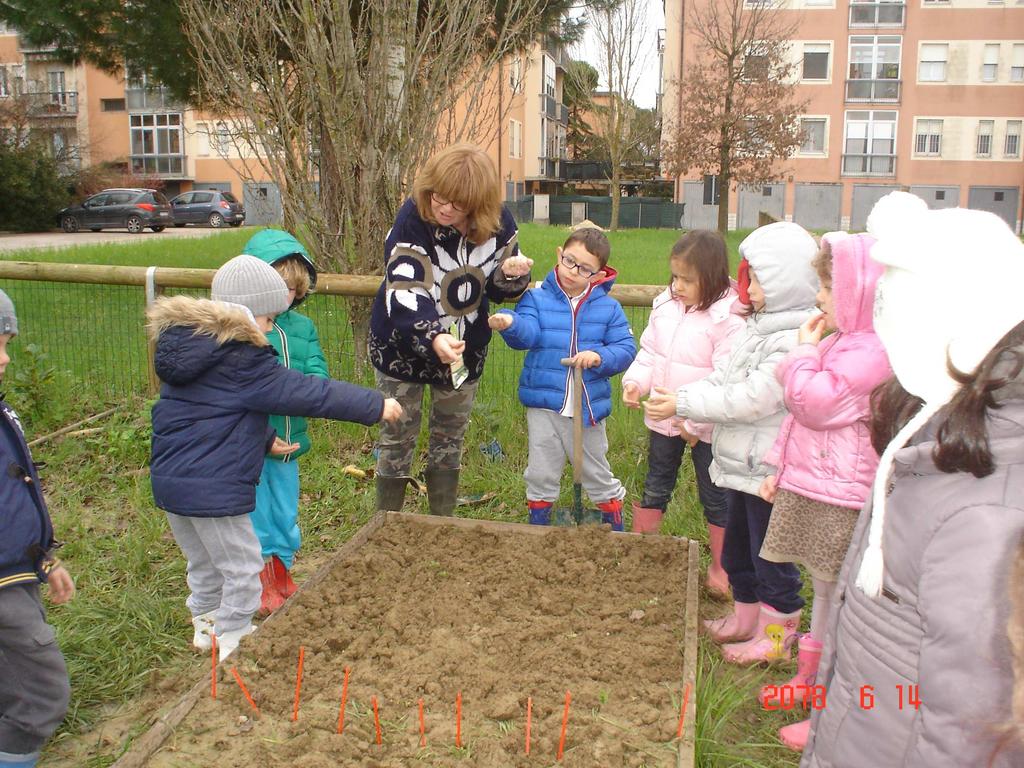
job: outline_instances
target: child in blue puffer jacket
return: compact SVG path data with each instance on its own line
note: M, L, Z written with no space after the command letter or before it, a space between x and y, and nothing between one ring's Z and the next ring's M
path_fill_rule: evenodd
M271 328L273 318L289 308L289 287L272 266L250 255L240 255L224 264L214 276L210 300L180 296L159 298L148 311L149 331L156 340L154 367L162 382L159 401L153 406L150 474L155 504L166 512L173 536L187 559L188 607L193 617L193 644L200 649L211 648L210 631L215 630L222 660L254 629L251 620L260 604L263 556L251 519L265 454L282 455L293 449L268 424L268 414L322 417L368 424L400 418L401 405L376 391L339 381L304 374L281 365L265 335Z
M607 264L611 249L607 239L599 229L583 228L575 231L557 251L556 264L541 286L527 291L514 311L504 309L489 318L489 326L499 332L511 348L528 350L519 382L519 398L527 410L529 457L525 476L530 524L549 525L552 507L558 496L562 471L573 444L573 376L582 376L583 388L583 488L615 530L622 531L622 501L626 490L613 474L606 456L608 445L604 421L611 412L610 377L626 370L636 356L636 344L621 305L608 294L617 274ZM572 358L573 368L561 364L563 358Z

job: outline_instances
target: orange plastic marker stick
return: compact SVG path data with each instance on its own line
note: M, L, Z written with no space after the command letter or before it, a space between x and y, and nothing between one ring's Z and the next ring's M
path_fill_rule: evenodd
M531 729L532 707L532 697L528 697L525 733L525 753L528 757L530 753Z
M462 748L461 733L462 705L462 696L461 691L457 693L456 702L456 748Z
M374 696L372 699L372 706L374 714L374 718L376 735L376 742L378 746L382 745L382 736L379 715L377 698Z
M294 700L293 709L292 722L297 721L298 717L300 698L304 661L304 646L300 646L299 653Z
M421 748L426 746L425 733L424 710L424 703L422 697L418 701L419 720L420 740L420 746Z
M566 694L564 711L557 755L557 760L561 761L563 756L567 730L567 725L570 709L571 693L567 690Z
M337 727L337 734L342 734L344 727L345 712L347 699L347 693L349 681L350 669L349 667L345 667L344 672L344 680Z
M681 706L681 710L677 733L677 738L682 738L684 729L685 716L691 689L691 684L687 683L684 693L684 695Z
M248 690L238 672L236 668L232 666L231 672L248 702L256 713L259 715L259 710Z

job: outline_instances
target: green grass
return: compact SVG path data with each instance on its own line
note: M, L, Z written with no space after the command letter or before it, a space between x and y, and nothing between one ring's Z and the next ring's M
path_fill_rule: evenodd
M145 349L141 340L142 295L138 288L74 286L2 281L18 306L22 333L15 340L5 386L33 436L102 409L104 400L122 405L117 415L100 423L101 431L48 441L34 451L47 465L44 476L58 537L67 542L61 554L78 582L79 594L70 605L51 610L68 662L74 691L71 711L47 756L60 764L103 768L125 748L120 735L99 738L91 729L128 710L145 711L177 697L206 664L190 653L183 562L160 512L153 506L146 469L149 443L148 403L136 395L144 385ZM497 492L495 499L459 510L463 516L525 522L522 475L527 460L515 383L523 356L494 343L466 440L462 495ZM374 429L317 421L313 426L314 451L302 461L302 521L304 543L296 574L300 577L359 530L373 513L373 484L340 472L346 463L371 468ZM796 766L797 758L778 745L773 732L788 719L758 710L756 693L765 675L721 664L713 648L702 646L697 696L699 765L715 768L730 766ZM213 233L209 238L7 254L7 259L213 267L237 253L251 231ZM667 230L627 231L609 234L621 283L665 283L669 250L679 233ZM611 464L633 500L640 495L646 470L646 435L641 414L616 405L608 422ZM345 309L334 298L319 296L309 302L333 371L345 375L352 369ZM690 466L687 461L664 525L667 532L704 540L706 534ZM536 259L535 278L547 272L566 229L524 225L521 235L522 251ZM479 449L494 437L501 443L505 458L493 463ZM627 309L637 335L647 322L645 309ZM562 503L570 503L568 467ZM742 232L729 237L733 257ZM423 467L423 435L415 468ZM708 602L708 611L721 611L725 606ZM138 723L126 731L137 736Z

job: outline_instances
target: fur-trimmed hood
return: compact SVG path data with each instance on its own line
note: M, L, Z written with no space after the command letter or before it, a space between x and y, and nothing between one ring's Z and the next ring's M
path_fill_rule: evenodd
M160 297L147 311L147 328L150 338L156 339L155 368L161 380L179 385L193 380L209 368L218 363L224 350L236 344L250 344L257 347L269 347L269 342L242 306L184 296Z

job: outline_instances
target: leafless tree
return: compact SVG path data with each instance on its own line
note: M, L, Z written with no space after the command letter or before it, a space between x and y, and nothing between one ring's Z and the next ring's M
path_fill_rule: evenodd
M667 132L663 155L670 172L680 176L693 170L717 176L719 193L718 230L724 233L727 228L731 184L763 182L779 176L782 164L800 145L799 117L807 103L798 99L793 74L795 67L789 52L789 41L796 32L796 23L780 15L777 0L698 0L689 6L684 28L691 30L697 45L694 51L685 52L684 75L679 86L680 115L677 121L666 115Z
M608 92L592 99L587 112L591 119L595 144L603 149L610 165L609 192L611 196L611 230L618 230L622 169L629 155L636 147L639 138L636 128L637 109L634 103L634 95L651 50L646 11L648 0L596 0L587 7L586 18L597 44L596 60L592 62Z
M382 270L382 241L417 168L441 143L480 135L478 124L493 117L495 84L502 81L489 76L507 55L528 45L549 21L553 0L508 0L498 9L488 0L235 0L181 0L187 35L197 52L201 100L210 109L231 116L232 136L254 163L241 163L243 172L263 170L281 187L286 224L300 231L320 266L341 272L371 274ZM350 302L349 314L357 344L357 359L363 359L368 314L366 302Z

